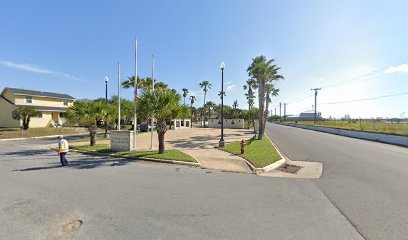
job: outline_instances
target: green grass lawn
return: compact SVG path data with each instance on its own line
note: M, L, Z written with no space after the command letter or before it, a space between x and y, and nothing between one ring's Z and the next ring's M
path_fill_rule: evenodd
M79 134L85 134L89 131L85 128L63 128L65 127L59 128L47 127L45 128L30 128L26 130L23 131L18 128L0 128L0 139L24 138L46 136L55 135Z
M249 140L246 140L245 151L244 158L253 164L256 168L261 168L271 164L281 159L281 157L275 148L265 134L263 140L254 140L251 144ZM240 142L233 142L220 149L229 152L235 155L241 156L240 146Z
M138 157L149 158L164 160L170 160L181 161L186 162L197 163L195 159L189 155L178 150L168 150L163 154L158 154L158 151L154 150L150 150L122 152L113 152L109 147L109 145L105 144L98 144L94 146L74 146L70 148L77 150L89 152L108 153L113 153L119 156L128 156L138 158Z

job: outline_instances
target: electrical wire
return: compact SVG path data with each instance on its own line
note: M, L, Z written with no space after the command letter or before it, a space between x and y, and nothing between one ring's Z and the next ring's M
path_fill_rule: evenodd
M405 93L402 93L386 95L375 97L368 98L358 99L343 101L335 102L319 103L319 105L336 104L347 103L352 102L356 102L372 100L383 98L393 97L403 95L407 95L408 93L408 92L403 92Z

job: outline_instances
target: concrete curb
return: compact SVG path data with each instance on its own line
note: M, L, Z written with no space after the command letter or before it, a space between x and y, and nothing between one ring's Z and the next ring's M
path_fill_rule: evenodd
M278 153L281 157L281 159L273 163L262 168L256 168L252 163L241 156L237 155L243 159L249 167L253 173L266 172L273 170L279 167L287 162L287 158L279 149L271 140L268 136L264 134L264 137L266 137L274 147Z
M186 162L173 160L157 159L150 158L138 157L124 156L126 155L120 156L116 155L112 153L107 154L94 152L84 151L71 149L73 150L69 150L73 152L84 153L99 156L105 156L115 158L124 158L131 161L147 161L163 163L171 164L175 164L191 166L204 168L201 163L199 163L196 159L197 163Z
M6 141L19 140L36 139L41 139L52 138L56 138L61 135L50 135L46 136L32 137L22 138L18 138L4 139L0 139L0 141ZM66 136L70 137L71 136L89 136L89 133L83 133L81 134L75 134L63 135L64 137Z

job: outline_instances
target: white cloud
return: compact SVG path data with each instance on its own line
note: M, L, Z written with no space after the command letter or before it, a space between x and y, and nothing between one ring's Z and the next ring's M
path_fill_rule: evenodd
M49 69L44 68L29 64L13 63L15 62L5 61L0 61L0 66L17 69L24 71L43 74L48 74L58 76L77 81L83 81L83 80L74 76L70 74L51 70Z
M227 86L227 91L231 91L235 89L235 84L232 84Z
M392 66L385 69L384 72L385 73L390 73L403 72L408 73L408 64L403 64L396 66Z
M226 83L227 85L231 85L233 82L234 81L227 81Z

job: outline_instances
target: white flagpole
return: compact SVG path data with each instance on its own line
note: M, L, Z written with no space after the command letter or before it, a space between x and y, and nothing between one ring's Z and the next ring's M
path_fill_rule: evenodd
M120 132L121 128L121 119L120 102L121 102L120 99L120 63L118 60L118 129Z
M152 91L154 91L154 87L155 83L154 78L154 55L152 55ZM151 121L151 144L150 148L153 149L153 130L154 120L154 116L152 116Z
M134 96L134 133L133 138L134 136L134 141L133 145L135 150L136 148L136 144L137 126L137 109L136 105L137 101L137 94L138 89L137 82L138 77L137 66L137 58L138 44L138 40L136 36L135 45L135 81L134 85L135 89Z

